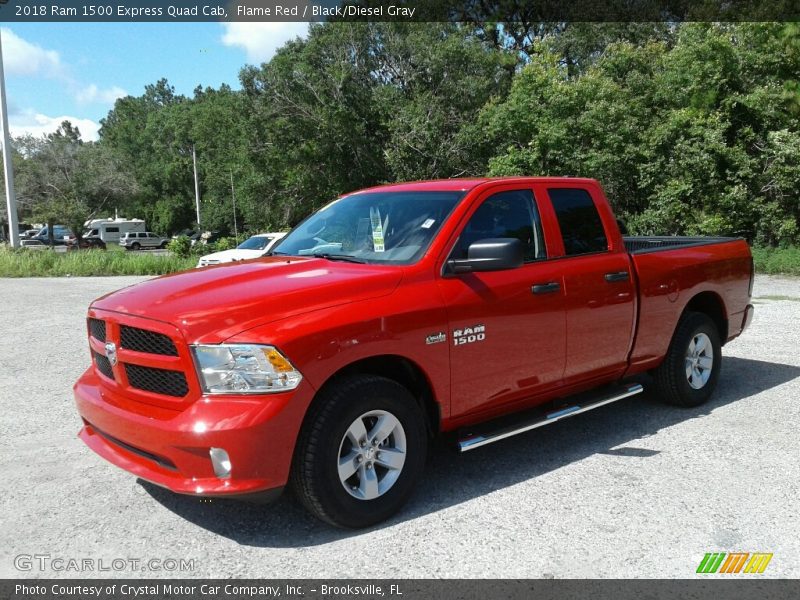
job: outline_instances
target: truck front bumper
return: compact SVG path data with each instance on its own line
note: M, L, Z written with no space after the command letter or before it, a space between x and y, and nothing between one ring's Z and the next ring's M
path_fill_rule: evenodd
M89 368L74 385L74 397L83 422L79 437L95 452L110 462L143 479L178 493L205 496L238 496L260 498L268 496L284 487L288 479L295 442L307 407L315 391L304 381L295 391L259 396L204 396L180 412L153 407L121 397L100 385L97 375ZM211 448L224 449L230 460L230 475L223 477L217 476L210 455Z

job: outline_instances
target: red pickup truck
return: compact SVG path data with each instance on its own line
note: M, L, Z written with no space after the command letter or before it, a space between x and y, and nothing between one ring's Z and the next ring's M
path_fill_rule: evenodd
M720 373L722 345L741 334L752 318L753 265L747 242L734 238L623 237L599 183L590 179L564 178L449 179L388 185L352 193L335 200L299 224L266 258L205 268L154 279L104 296L89 307L88 334L93 364L73 387L83 425L79 437L102 457L144 479L182 494L268 498L290 484L308 510L338 527L363 527L388 518L407 501L422 473L431 437L449 432L464 452L643 391L631 377L648 371L661 397L674 404L691 408L709 399Z

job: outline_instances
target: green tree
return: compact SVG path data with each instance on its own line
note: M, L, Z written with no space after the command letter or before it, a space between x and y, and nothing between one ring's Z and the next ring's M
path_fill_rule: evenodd
M377 25L370 23L329 23L324 25L311 25L308 39L290 42L276 53L271 61L260 68L250 67L243 70L240 77L246 95L249 116L250 152L258 178L252 179L261 204L250 207L257 213L247 215L248 220L276 226L294 225L307 214L343 192L386 180L388 173L383 152L387 133L382 121L383 107L375 100L378 83L374 77L377 67L372 34Z
M120 161L98 144L82 142L79 130L68 121L64 121L56 132L39 138L28 136L18 139L17 144L23 158L18 164L16 183L18 197L26 212L34 218L47 224L51 243L53 239L53 226L58 223L66 225L80 238L85 222L114 202L122 203L136 191L136 183Z
M781 52L781 24L712 24L694 23L678 27L669 43L658 37L645 43L612 43L577 76L569 73L569 67L556 52L543 51L515 76L510 94L504 101L487 104L479 118L474 137L475 146L496 148L487 163L491 174L580 175L600 178L618 212L627 217L633 231L642 233L740 235L769 244L798 242L796 166L792 159L798 125L785 94L785 81L800 69L796 54Z
M168 216L167 205L180 216L193 214L194 194L191 148L188 126L190 119L185 108L189 101L184 96L178 95L165 78L155 84L146 86L144 94L139 97L127 97L118 99L109 115L101 121L100 142L130 166L138 185L137 192L130 205L136 216L143 216L152 230L170 232L169 226L186 227L194 219L173 218Z
M376 95L380 104L386 107L383 117L388 135L384 151L388 168L392 179L404 180L455 177L472 173L482 157L477 156L465 129L472 125L482 107L491 99L505 97L510 84L507 55L496 51L461 26L435 23L417 24L396 23L376 26L377 52L383 84Z
M628 220L635 233L739 234L768 245L800 242L797 151L800 59L797 24L755 23L540 23L533 7L519 7L519 18L509 23L328 23L312 25L307 39L289 41L267 64L246 67L240 72L241 91L198 87L191 98L178 95L165 78L146 88L141 96L120 99L102 124L100 143L92 151L123 162L135 180L126 205L155 229L170 232L189 226L195 218L191 150L197 150L203 227L231 233L234 219L231 186L236 194L238 224L251 229L288 228L339 194L387 181L486 174L577 175L600 178L617 212ZM102 198L83 183L76 201L101 206Z

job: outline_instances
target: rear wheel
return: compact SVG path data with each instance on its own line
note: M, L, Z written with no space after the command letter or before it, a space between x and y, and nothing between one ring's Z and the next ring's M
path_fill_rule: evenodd
M685 407L694 407L706 402L713 392L717 384L722 359L720 338L716 325L706 314L692 312L684 315L678 325L664 361L654 372L654 377L660 396L668 403Z
M167 249L169 243L168 241L164 241L160 246L161 249Z
M293 463L291 482L297 496L309 511L317 517L334 525L349 528L366 527L387 519L399 510L410 497L424 468L427 445L427 433L422 411L408 390L393 380L375 376L357 376L336 382L323 391L308 416L299 437Z

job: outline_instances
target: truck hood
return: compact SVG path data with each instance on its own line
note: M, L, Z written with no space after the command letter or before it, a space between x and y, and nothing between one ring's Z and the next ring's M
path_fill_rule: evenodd
M317 258L269 257L253 261L231 263L160 277L113 292L96 300L91 308L123 313L170 323L182 331L188 343L220 343L245 330L299 314L387 295L395 289L402 278L402 268L329 261Z

